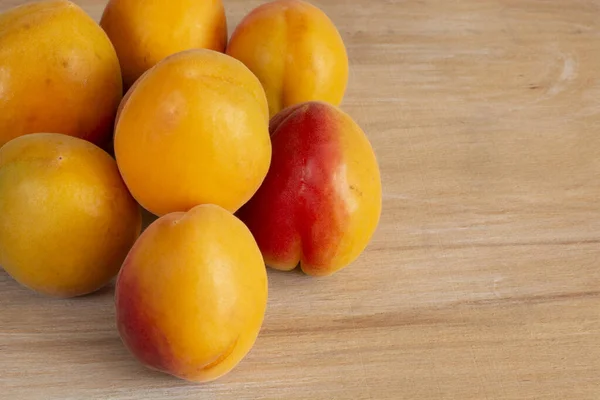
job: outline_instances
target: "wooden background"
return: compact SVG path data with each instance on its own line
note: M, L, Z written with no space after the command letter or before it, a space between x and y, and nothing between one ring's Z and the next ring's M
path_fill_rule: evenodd
M384 211L380 227L367 251L353 266L326 280L270 271L270 302L262 333L251 353L233 372L217 382L200 387L145 369L128 355L115 332L112 286L92 296L70 300L48 300L19 287L4 272L0 273L0 398L5 399L444 399L470 400L513 399L599 400L600 392L600 1L585 0L322 0L313 2L324 9L337 24L347 44L352 66L349 88L343 107L367 130L380 160L384 189ZM231 31L245 13L262 2L254 0L225 0ZM82 0L78 2L98 20L105 1ZM0 0L0 10L24 2L19 0Z

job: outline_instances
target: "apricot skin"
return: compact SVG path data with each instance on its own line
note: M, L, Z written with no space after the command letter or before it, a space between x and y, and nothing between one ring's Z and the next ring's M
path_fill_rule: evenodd
M147 367L193 382L208 382L227 374L238 365L254 345L262 324L266 307L268 287L266 271L261 254L251 234L241 221L224 209L215 205L200 205L186 213L180 212L168 214L158 219L146 229L127 257L117 279L115 300L117 325L122 340L134 357Z
M12 140L0 149L0 265L18 282L40 293L58 297L72 297L90 293L105 285L116 276L122 263L141 230L141 215L139 206L131 196L120 176L115 162L106 152L84 140L60 134L30 134Z
M110 142L115 114L122 96L122 81L119 63L116 53L109 39L97 23L75 4L64 0L45 0L16 7L0 14L0 111L0 146L14 138L28 133L47 132L60 133L82 138L103 147Z
M125 88L129 88L144 72L166 57L181 51L197 48L204 48L224 52L227 41L227 27L225 11L221 0L157 0L151 1L129 0L110 0L103 13L100 24L107 33L115 47L121 63Z
M271 166L263 184L255 195L238 213L241 220L246 223L257 241L267 265L275 269L288 270L294 269L299 263L304 273L315 276L325 276L333 274L353 262L366 248L378 224L381 212L381 186L380 173L375 155L367 137L351 117L335 106L321 102L309 102L286 108L272 119L270 128L273 148L273 156Z
M232 35L227 48L227 53L243 62L260 80L266 92L271 117L288 106L308 101L324 101L338 106L342 101L346 90L349 71L347 52L342 38L330 18L320 9L304 1L298 0L276 0L262 5L251 11L238 25Z
M271 146L268 129L268 111L266 97L258 79L240 62L222 53L204 49L195 49L169 56L144 74L129 92L121 108L115 130L115 154L122 175L133 195L143 207L158 216L177 211L187 211L198 204L215 204L234 212L253 196L266 175L271 157Z

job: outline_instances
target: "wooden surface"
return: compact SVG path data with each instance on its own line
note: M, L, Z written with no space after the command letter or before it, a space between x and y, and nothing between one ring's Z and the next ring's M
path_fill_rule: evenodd
M5 399L434 399L481 400L498 399L599 400L600 387L600 2L589 0L368 0L315 0L333 18L346 41L352 65L349 89L343 106L368 132L379 158L384 186L384 210L379 230L365 254L353 266L326 280L270 271L270 301L263 330L252 352L233 372L217 382L201 387L144 369L126 352L115 331L112 286L93 296L70 300L48 300L19 287L4 272L0 273L0 398ZM226 0L230 29L260 1ZM84 0L79 2L98 20L104 1ZM0 0L0 10L22 2L13 0Z

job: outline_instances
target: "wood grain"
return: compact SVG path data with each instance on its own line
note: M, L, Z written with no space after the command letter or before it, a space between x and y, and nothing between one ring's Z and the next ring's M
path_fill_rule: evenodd
M377 0L365 1L323 0L314 2L332 16L347 44L352 66L349 88L343 107L366 129L379 158L384 186L384 212L379 230L365 254L351 267L328 279L311 279L296 273L269 272L270 298L266 322L255 348L239 367L219 381L205 386L192 385L145 369L127 354L115 331L112 287L85 298L62 301L48 300L19 287L4 272L0 273L0 398L7 399L403 399L419 400L552 399L596 400L600 398L600 2L589 0ZM230 29L260 1L226 0ZM98 20L105 2L84 0L79 2ZM23 2L18 0L0 0L0 10Z

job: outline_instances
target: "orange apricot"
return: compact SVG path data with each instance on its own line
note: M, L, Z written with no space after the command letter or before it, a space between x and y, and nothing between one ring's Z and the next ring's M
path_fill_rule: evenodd
M212 381L228 373L239 364L254 345L263 321L267 303L268 285L266 271L260 251L247 227L232 214L217 205L200 205L187 212L172 213L159 218L146 229L129 253L117 278L115 299L117 327L123 342L135 358L148 367L189 381L200 382Z
M55 132L82 138L104 147L111 139L114 118L122 95L122 78L116 53L109 39L96 22L74 3L64 0L45 0L18 6L0 14L0 111L0 146L12 139L25 134L41 132Z
M129 88L144 72L169 55L195 48L205 48L224 52L227 41L227 25L225 11L221 0L157 0L151 1L129 0L109 0L99 23L107 33L116 49L121 65L125 87Z
M347 53L343 40L332 21L322 10L302 0L276 0L262 5L253 10L242 20L233 33L227 48L227 53L243 62L259 79L264 87L268 99L271 118L283 108L303 102L315 100L324 101L337 105L342 102L346 89L349 71Z
M317 276L331 275L352 263L366 248L379 222L382 201L380 172L375 154L366 135L351 117L337 107L323 102L309 102L286 108L271 120L271 131L273 147L273 159L265 181L253 198L237 214L247 225L255 237L268 266L282 270L290 270L299 265L306 274Z
M270 163L271 145L268 130L268 109L264 92L257 78L240 62L222 53L205 49L198 49L182 52L168 57L144 74L129 93L121 109L115 131L115 154L122 175L133 195L143 207L158 216L177 211L187 211L198 204L216 204L232 212L236 211L256 192L267 172Z
M43 294L59 297L72 297L90 293L104 286L117 274L122 263L141 230L141 215L139 206L131 196L121 178L115 161L105 152L93 144L78 138L60 134L29 134L12 140L0 148L0 265L16 280L25 286Z

